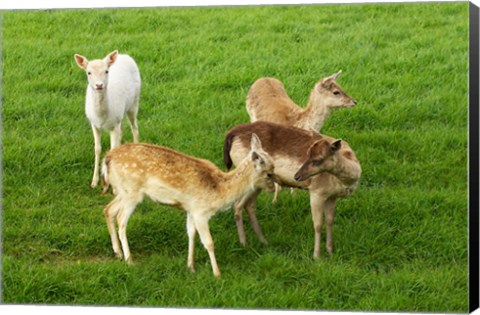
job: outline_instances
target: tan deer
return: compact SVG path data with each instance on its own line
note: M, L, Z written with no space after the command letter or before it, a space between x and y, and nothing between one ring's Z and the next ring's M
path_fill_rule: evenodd
M357 187L361 173L361 166L350 146L344 140L339 140L311 131L289 126L285 126L268 122L260 121L250 124L238 125L227 132L224 145L224 161L229 170L233 164L239 165L248 153L248 140L254 132L261 139L263 148L272 158L274 162L274 176L275 182L283 186L305 189L309 191L312 217L315 231L315 243L313 257L317 259L320 255L320 244L323 216L325 214L327 225L327 250L329 254L333 254L333 241L332 232L337 198L349 196ZM234 212L240 243L246 247L246 240L242 216L242 210L246 208L253 228L262 243L266 243L255 214L256 198L262 189L258 188L245 195L234 207Z
M347 95L336 81L342 72L341 71L318 81L311 92L307 107L302 108L293 102L287 93L282 83L278 80L274 78L260 78L252 85L248 93L246 101L246 108L251 122L260 121L268 121L284 125L293 126L306 129L320 130L332 109L341 108L352 107L356 105L357 101Z
M243 196L256 188L273 190L273 162L271 158L263 149L260 141L257 136L252 134L249 141L249 149L243 160L238 163L238 168L228 173L224 173L209 161L188 156L165 147L145 144L125 144L108 152L102 164L102 181L105 192L111 184L117 194L113 201L105 207L104 212L111 239L113 250L117 257L125 259L130 264L132 260L126 234L127 223L136 206L147 196L156 202L185 210L187 217L188 251L188 267L194 273L194 241L197 230L202 243L208 252L214 276L221 276L214 254L214 246L208 224L209 218L220 210L226 209ZM114 223L115 217L118 225L118 238Z
M358 102L347 95L336 81L341 74L341 70L332 75L319 80L311 91L309 100L306 108L302 108L293 102L287 93L282 82L274 78L260 78L252 85L248 93L246 101L246 108L251 122L260 121L268 121L284 125L297 127L309 130L311 129L319 131L332 110L338 108L346 108L355 106ZM273 200L274 204L277 200L280 188L277 184Z

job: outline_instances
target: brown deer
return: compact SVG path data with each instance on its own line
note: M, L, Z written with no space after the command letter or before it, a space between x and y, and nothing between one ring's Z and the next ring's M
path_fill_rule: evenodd
M338 108L346 108L355 106L358 102L347 95L336 81L341 74L341 70L332 75L319 80L311 91L309 100L306 108L302 108L293 102L287 93L282 82L274 78L270 78L266 77L258 79L251 87L248 93L246 101L246 108L251 122L260 121L268 121L284 125L297 127L309 130L319 131L332 110ZM274 204L277 200L280 188L277 184L273 200Z
M264 150L272 157L274 164L274 176L275 182L283 186L305 189L309 191L312 217L315 231L315 243L313 257L317 259L320 255L320 240L324 213L327 221L327 250L329 254L333 254L333 245L332 230L334 221L336 201L338 197L345 197L351 194L357 188L361 172L361 166L354 153L347 142L322 135L316 132L294 127L260 121L249 124L238 125L227 132L224 145L224 162L229 170L233 164L238 165L248 154L248 140L254 132L260 138ZM256 198L262 189L258 188L251 191L234 205L234 212L240 243L246 247L246 239L243 225L242 212L245 207L247 211L253 228L262 243L266 243L255 214Z
M256 135L252 134L249 141L249 150L233 172L224 173L209 161L188 156L165 147L145 144L125 144L109 151L106 155L102 165L102 181L105 192L111 184L117 196L105 207L104 212L111 239L113 250L117 257L125 259L130 264L132 260L126 234L127 223L136 206L147 196L156 202L185 210L187 215L188 251L188 266L194 273L194 241L197 230L202 243L208 252L214 275L221 276L214 254L214 244L209 229L208 222L210 217L222 209L227 209L236 201L246 194L257 188L273 190L273 162L271 158L262 148L261 142ZM118 238L114 223L115 217L118 225Z

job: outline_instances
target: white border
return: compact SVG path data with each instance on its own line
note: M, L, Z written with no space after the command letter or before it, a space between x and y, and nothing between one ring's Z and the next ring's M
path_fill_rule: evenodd
M71 8L96 8L117 7L121 8L136 7L164 7L173 6L177 7L190 6L223 6L227 5L231 6L244 5L275 5L298 4L347 3L375 3L398 2L466 2L466 0L426 0L422 1L408 0L328 0L324 1L314 0L223 0L162 0L94 0L82 0L76 1L54 0L2 0L0 3L0 10L7 9L48 9ZM472 0L472 2L480 6L480 0Z
M140 7L171 7L214 6L263 5L312 4L369 3L421 2L467 2L467 0L425 0L421 1L409 0L327 0L323 1L315 0L202 0L195 1L191 0L93 0L80 0L76 1L54 0L1 0L0 5L0 10L50 9L77 8L104 8L115 7L119 8ZM304 311L237 310L178 308L128 307L72 306L19 305L8 305L2 304L0 308L0 313L5 315L23 312L27 314L46 315L63 315L67 313L71 315L83 315L87 313L91 315L104 315L113 314L117 315L158 314L180 315L194 313L198 315L238 315L246 313L250 315L295 315L312 313L322 315L342 314L349 315L363 314L386 315L398 314L402 315L410 313L376 312L372 313L354 312ZM471 0L469 1L480 7L480 0ZM480 308L471 314L480 315ZM427 313L412 313L416 315Z

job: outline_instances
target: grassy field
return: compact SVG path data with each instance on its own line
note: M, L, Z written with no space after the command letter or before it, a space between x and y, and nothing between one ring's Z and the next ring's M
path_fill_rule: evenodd
M467 190L468 2L458 3L436 3L139 9L123 9L2 12L3 96L2 112L3 128L3 303L213 307L232 308L464 312L468 311ZM222 278L213 278L207 253L197 240L197 273L192 275L186 267L187 249L185 214L175 209L159 206L148 200L139 206L129 222L128 235L135 265L129 266L114 259L102 209L113 198L89 187L93 168L93 135L84 113L85 74L74 64L74 52L92 59L103 57L115 48L136 58L143 80L139 117L140 137L143 142L161 144L191 155L210 160L224 169L222 158L223 135L230 127L249 121L244 101L250 85L261 76L273 76L282 80L293 100L304 105L316 80L343 69L339 82L347 93L359 101L356 108L334 111L321 132L348 141L362 163L363 173L358 192L338 203L334 234L336 253L329 259L322 243L322 259L313 262L313 229L306 191L292 196L284 189L277 204L271 205L272 195L263 193L258 202L258 217L270 244L264 247L247 227L249 248L243 249L238 242L232 211L220 213L211 219L210 225ZM126 122L123 141L133 139ZM102 139L104 149L110 145L106 132Z

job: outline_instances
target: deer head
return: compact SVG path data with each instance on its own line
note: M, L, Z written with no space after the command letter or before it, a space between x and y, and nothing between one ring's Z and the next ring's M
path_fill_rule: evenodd
M119 52L115 50L109 54L102 60L95 60L89 61L83 56L76 54L74 56L77 65L81 68L86 71L89 86L96 92L102 92L106 89L108 82L108 75L110 66L114 64L116 60Z
M314 91L325 103L328 107L332 108L351 107L355 106L357 103L357 101L346 94L336 81L342 72L340 69L340 71L320 80L315 86Z
M335 166L337 160L335 154L340 149L341 145L341 140L337 140L330 142L324 138L323 138L313 143L309 148L307 152L307 159L296 173L293 178L297 181L303 181L319 173L332 170Z
M274 164L273 160L268 153L263 150L261 142L258 136L253 132L251 140L251 145L250 158L254 164L256 176L255 186L266 190L270 192L274 191Z

